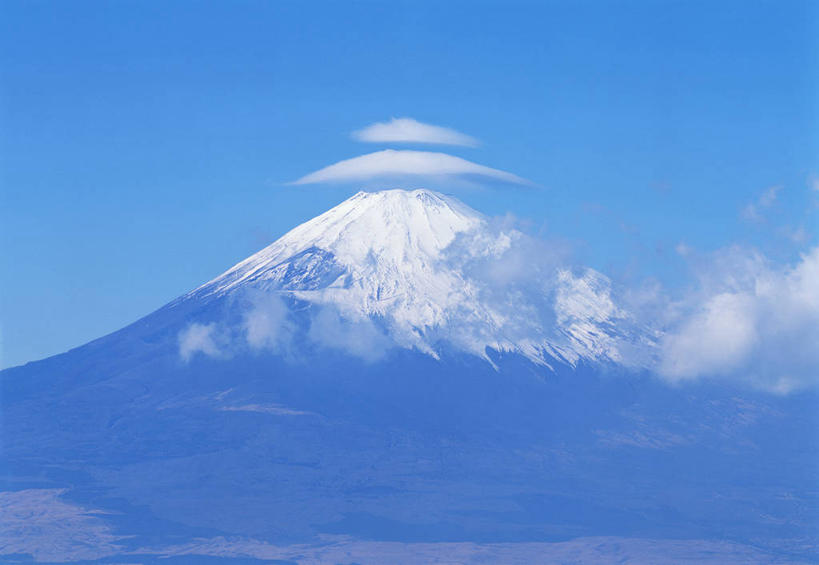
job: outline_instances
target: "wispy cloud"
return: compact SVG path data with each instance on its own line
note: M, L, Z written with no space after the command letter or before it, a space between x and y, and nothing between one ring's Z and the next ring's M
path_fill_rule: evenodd
M197 353L199 352L211 357L219 356L220 350L216 343L215 332L215 324L209 324L193 323L188 326L180 333L178 338L179 344L179 353L182 359L187 362Z
M423 123L411 118L393 118L387 122L378 122L352 133L354 139L365 142L394 142L415 143L449 145L475 147L479 144L478 140L470 136L449 128Z
M311 341L321 346L342 351L367 362L374 362L382 359L393 345L390 340L376 325L371 318L364 317L359 319L345 318L335 308L327 306L320 309L312 316L308 336Z
M779 192L784 188L780 185L776 185L768 188L761 194L759 198L745 206L742 210L741 215L743 219L753 222L760 222L764 220L764 211L770 208L775 203Z
M679 256L684 257L691 255L693 249L689 245L684 242L679 242L675 247L675 251Z
M533 185L530 181L511 173L478 164L464 159L443 153L409 150L394 150L388 149L341 161L304 176L292 183L298 185L318 183L359 182L378 178L415 177L476 177L508 183L524 185Z
M254 349L268 349L279 352L284 351L289 344L294 330L293 324L288 317L289 311L286 305L277 294L270 293L266 295L261 293L257 293L251 297L251 308L245 313L243 318L245 335L248 345Z

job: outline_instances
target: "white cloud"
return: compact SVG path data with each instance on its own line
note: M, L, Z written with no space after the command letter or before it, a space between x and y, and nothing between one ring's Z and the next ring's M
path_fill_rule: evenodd
M664 354L660 371L675 381L695 377L705 373L724 373L738 368L745 360L758 339L754 309L755 305L752 297L744 293L722 293L708 299L698 312L688 319L676 333L670 335L664 344Z
M365 142L398 142L432 144L464 146L473 147L478 145L478 141L474 138L452 129L419 122L411 118L393 118L388 122L375 123L365 128L351 133L354 139Z
M215 324L205 324L193 323L179 333L179 354L185 362L189 361L198 351L211 357L218 356L220 352L215 340Z
M312 318L308 336L310 340L324 347L339 350L368 362L375 362L384 357L393 344L378 328L370 318L351 319L342 317L335 308L327 306L319 309Z
M289 311L286 305L279 296L273 293L260 294L254 298L252 306L243 316L243 325L246 339L251 348L258 349L268 348L277 352L287 347L292 337L293 329L293 323L288 319Z
M679 242L675 247L675 251L679 256L684 257L690 256L693 250L689 245L684 242Z
M531 182L511 173L477 164L464 159L443 153L408 150L383 150L339 162L309 174L292 183L298 185L304 184L342 182L357 182L380 178L411 177L480 177L512 184L531 185Z
M779 233L795 244L800 245L805 244L812 238L804 226L795 227L787 226L783 226L779 229Z
M781 393L819 384L819 256L819 246L804 254L795 266L778 269L772 267L758 254L746 253L736 249L716 257L702 281L702 290L663 341L659 371L666 378L676 381L707 377L725 377L743 380L763 389Z
M783 188L780 184L768 188L763 192L757 200L746 205L743 209L741 214L744 220L754 222L760 222L764 220L764 211L771 207L777 199L779 191Z

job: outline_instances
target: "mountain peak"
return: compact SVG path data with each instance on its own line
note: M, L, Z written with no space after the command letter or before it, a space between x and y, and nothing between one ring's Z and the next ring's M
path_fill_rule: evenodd
M360 191L344 202L354 201L376 207L405 206L410 206L414 204L429 208L458 208L473 215L479 215L479 213L473 210L455 198L438 192L423 188L411 189L394 188L375 191Z
M517 352L536 362L547 364L554 358L572 364L583 358L621 361L622 335L612 335L613 320L624 314L610 298L608 279L588 268L577 275L570 270L538 266L542 249L526 244L518 246L527 237L515 230L496 230L481 214L452 197L425 189L359 192L328 211L294 228L275 242L181 299L208 299L253 289L324 308L333 308L343 319L368 323L377 319L391 341L399 347L412 348L437 356L442 343L487 358L487 349Z
M396 277L406 279L425 276L425 270L454 239L457 234L475 228L485 222L480 214L454 198L425 189L408 190L393 189L374 192L360 192L324 213L295 228L267 247L200 288L195 292L222 293L247 283L279 278L275 268L283 261L311 250L318 250L332 257L333 262L368 278Z

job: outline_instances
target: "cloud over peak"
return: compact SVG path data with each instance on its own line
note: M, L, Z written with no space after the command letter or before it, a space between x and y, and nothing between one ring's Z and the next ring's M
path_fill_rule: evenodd
M422 123L410 118L393 118L387 122L378 122L352 133L353 138L361 142L391 143L398 142L449 145L474 147L479 144L478 140L470 136L449 128Z
M297 185L319 183L348 182L357 182L380 178L413 177L476 177L508 183L523 185L532 185L530 181L508 172L481 165L464 159L443 153L409 150L397 150L388 149L337 162L307 175L291 183Z

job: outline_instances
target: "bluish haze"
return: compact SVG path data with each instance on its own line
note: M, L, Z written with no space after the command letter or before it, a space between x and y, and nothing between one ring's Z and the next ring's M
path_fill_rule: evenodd
M673 289L689 279L685 258L737 244L758 248L776 266L796 261L798 254L816 245L819 160L818 9L809 2L638 3L272 3L4 2L0 8L0 249L1 366L11 366L66 350L119 328L211 278L304 221L332 207L361 188L360 183L288 185L334 162L389 148L438 150L533 181L534 187L492 183L450 189L463 201L487 215L514 214L534 233L566 240L583 263L623 280L655 277ZM480 145L434 148L398 143L364 143L350 134L395 116L450 128L478 140Z

